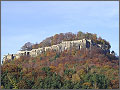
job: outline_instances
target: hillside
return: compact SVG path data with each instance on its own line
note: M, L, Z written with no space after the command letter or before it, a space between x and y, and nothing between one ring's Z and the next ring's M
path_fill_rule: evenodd
M82 48L81 50L77 50L73 48L69 50L66 50L62 52L52 51L47 51L43 53L36 57L24 56L22 56L18 59L11 60L6 60L1 67L1 88L10 89L118 89L119 87L119 62L118 57L115 56L110 53L103 53L102 49L99 48L94 46L90 49L86 49ZM49 46L61 43L62 41L77 40L82 39L84 38L93 40L95 43L99 44L108 45L110 50L110 43L104 39L103 40L100 36L99 39L96 34L79 32L77 34L69 33L64 33L66 34L61 33L47 38L40 43L38 44L34 44L28 43L24 45L21 49L23 50L27 49L28 50L36 48L41 47Z

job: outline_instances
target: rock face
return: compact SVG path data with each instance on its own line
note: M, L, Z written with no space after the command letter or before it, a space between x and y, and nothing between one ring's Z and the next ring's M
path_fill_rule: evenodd
M94 41L91 40L83 39L81 40L67 41L62 41L60 44L54 45L47 47L40 48L36 49L33 49L30 51L25 50L27 51L18 51L17 54L12 54L4 55L3 62L6 60L13 60L14 58L18 59L20 56L24 56L24 55L28 56L35 57L44 52L48 50L54 50L60 52L64 51L65 50L69 50L73 48L80 50L82 49L80 48L87 48L85 49L90 48L92 48L90 47L95 45L100 48L108 52L109 50L107 45L96 44L92 42Z

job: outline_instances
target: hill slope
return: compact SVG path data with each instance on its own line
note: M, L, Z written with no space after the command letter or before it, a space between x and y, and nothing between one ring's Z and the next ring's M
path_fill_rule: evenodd
M60 53L59 53L55 51L47 51L43 53L36 57L21 56L19 59L15 59L11 61L6 61L1 67L1 84L2 88L13 89L18 89L16 88L23 89L32 89L30 88L37 89L118 89L119 87L119 74L118 76L119 71L118 69L119 63L118 58L110 53L104 54L101 49L96 47L92 47L92 49L85 49L77 50L73 48L74 49L64 51ZM46 46L57 44L61 42L63 40L76 40L84 38L91 39L95 42L97 43L106 44L110 46L109 42L101 38L97 38L96 34L85 33L79 32L76 34L69 33L63 34L57 34L44 40L39 44L36 44L32 45L32 48L36 48Z

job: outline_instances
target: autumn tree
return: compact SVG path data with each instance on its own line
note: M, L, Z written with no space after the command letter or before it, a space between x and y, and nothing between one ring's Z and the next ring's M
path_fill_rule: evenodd
M21 48L21 50L31 50L32 48L32 46L33 44L29 42L25 43Z

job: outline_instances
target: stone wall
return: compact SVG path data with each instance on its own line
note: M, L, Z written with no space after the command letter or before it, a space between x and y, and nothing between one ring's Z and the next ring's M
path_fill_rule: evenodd
M91 47L93 44L92 40L89 40L83 39L81 40L67 41L62 41L60 44L54 45L47 47L40 48L36 49L32 49L31 51L18 51L17 54L13 54L5 55L3 59L3 60L10 59L19 58L21 56L25 55L33 57L35 57L44 52L48 50L54 50L60 52L65 51L63 50L68 50L72 48L80 49L83 48L91 48ZM103 49L106 49L107 51L108 47L107 45L103 45L105 46L99 44L97 46Z

